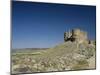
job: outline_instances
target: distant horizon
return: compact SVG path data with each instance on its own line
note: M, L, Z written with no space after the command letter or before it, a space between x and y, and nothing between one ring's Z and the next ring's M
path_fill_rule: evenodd
M50 49L48 48L12 48L12 50L21 49Z
M96 40L96 6L86 6L65 4L58 4L50 3L32 2L14 1L13 0L12 7L12 49L32 48L49 48L54 47L54 46L64 42L64 34L65 30L66 32L70 29L77 28L82 29L82 30L87 32L90 40Z

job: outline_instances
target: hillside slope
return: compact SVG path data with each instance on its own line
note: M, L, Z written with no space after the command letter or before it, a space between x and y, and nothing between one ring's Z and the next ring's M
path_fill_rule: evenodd
M39 55L26 55L19 57L18 56L19 63L18 61L16 65L13 65L13 72L16 73L21 73L25 72L23 73L36 72L41 72L56 71L72 70L88 69L95 69L95 45L91 44L84 44L84 43L77 45L77 43L73 42L69 42L71 41L67 42L66 42L58 45L45 51L46 52L43 52ZM94 61L94 63L92 62L90 61Z

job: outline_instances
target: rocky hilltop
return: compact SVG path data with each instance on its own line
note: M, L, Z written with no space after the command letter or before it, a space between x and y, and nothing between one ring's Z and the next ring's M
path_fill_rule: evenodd
M58 45L52 48L47 49L47 50L42 52L37 55L28 54L24 55L23 54L19 56L18 54L17 54L13 56L12 54L12 62L13 60L12 67L12 73L26 73L43 72L59 71L72 70L80 70L91 69L95 69L95 45L92 40L92 43L91 40L88 39L88 36L86 32L79 29L73 29L73 30L69 32L65 32L64 35L64 43Z

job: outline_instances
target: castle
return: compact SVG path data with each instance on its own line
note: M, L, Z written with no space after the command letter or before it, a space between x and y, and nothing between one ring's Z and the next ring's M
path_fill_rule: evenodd
M89 43L88 39L87 34L86 32L79 29L72 29L72 31L66 32L64 34L64 40L65 42L70 41L80 43Z

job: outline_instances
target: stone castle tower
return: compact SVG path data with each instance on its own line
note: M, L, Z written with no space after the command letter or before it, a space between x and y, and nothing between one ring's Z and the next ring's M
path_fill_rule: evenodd
M72 31L66 32L64 34L64 40L65 42L70 41L74 42L83 43L83 42L88 43L88 39L87 34L86 32L79 29L72 29Z

